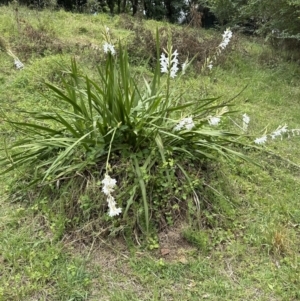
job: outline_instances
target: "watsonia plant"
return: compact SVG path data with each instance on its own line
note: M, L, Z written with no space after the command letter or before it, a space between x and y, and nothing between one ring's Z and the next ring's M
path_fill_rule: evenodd
M218 159L222 156L227 159L234 157L247 158L230 147L236 143L237 134L215 129L210 126L215 111L218 115L227 114L227 110L216 104L216 99L206 99L182 102L182 95L176 95L172 87L173 82L185 72L179 72L178 52L170 46L161 53L157 32L157 63L151 81L136 79L131 73L126 49L119 43L116 51L110 38L109 29L105 28L103 35L105 42L103 46L106 58L105 66L98 66L98 79L94 80L81 73L74 59L69 70L65 71L61 78L62 88L50 83L46 84L65 109L54 107L48 111L39 111L23 112L29 121L19 122L6 118L7 122L23 133L21 139L5 147L6 157L1 159L2 166L6 166L6 172L24 166L35 170L33 181L45 184L61 180L66 181L76 175L88 171L93 175L98 170L99 180L104 178L102 190L107 197L110 216L120 215L125 224L130 220L125 218L130 214L133 224L139 224L148 234L151 217L159 223L158 210L164 214L166 207L169 211L170 199L187 201L177 188L181 186L187 187L187 192L198 198L199 191L195 188L193 174L190 170L190 163L201 166L203 160ZM123 184L124 191L117 193L116 201L113 196L118 182ZM154 195L159 196L158 204L154 200Z
M16 68L16 69L20 70L20 69L24 68L24 65L18 58L9 48L7 45L6 41L0 36L0 51L4 51L5 52L14 59L14 64Z

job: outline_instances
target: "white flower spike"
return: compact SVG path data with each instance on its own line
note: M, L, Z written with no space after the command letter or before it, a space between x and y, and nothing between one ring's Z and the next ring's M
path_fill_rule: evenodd
M278 136L282 136L282 134L288 132L287 125L283 125L285 126L280 126L274 131L270 134L272 139L274 139Z
M116 180L111 178L110 176L106 174L104 179L102 181L103 186L102 190L104 194L109 195L114 191L114 187L116 186Z
M170 73L170 77L173 78L175 78L179 69L178 65L178 61L177 57L178 55L178 51L176 50L168 57L166 57L165 53L162 53L160 59L161 72L164 73Z
M244 115L243 113L243 122L247 124L248 125L250 121L250 117L245 113Z
M179 69L178 66L178 60L176 59L173 63L173 64L170 71L170 76L171 78L175 78Z
M221 119L222 118L218 117L214 116L216 117L210 117L208 120L208 121L211 126L214 126L218 125Z
M259 144L264 144L267 140L267 136L265 135L259 138L256 138L254 141L254 143Z
M189 64L188 59L187 57L186 61L182 64L182 74L184 75L188 66L188 62Z
M108 53L112 53L110 54L115 55L116 52L113 45L106 42L105 42L103 46L103 49L106 54Z
M194 127L195 127L195 125L193 121L192 117L188 117L183 119L174 127L174 131L179 131L183 129L184 128L189 131Z
M114 190L115 185L116 187L116 180L112 178L107 174L105 174L105 176L103 180L102 179L103 188L102 186L102 191L106 196L107 194L107 199L109 210L109 216L113 217L114 216L119 215L122 211L122 209L116 207L116 203L114 198L111 194Z
M168 60L165 54L166 53L162 53L160 58L161 72L163 73L167 73L168 71Z
M250 120L250 118L246 113L244 114L243 115L243 130L246 131L247 131Z
M14 61L14 64L17 70L18 69L19 70L24 68L24 65L20 60L16 58Z
M222 34L223 38L223 39L219 46L220 48L224 50L227 46L229 44L230 40L232 37L232 33L230 29L226 29L223 35Z
M122 212L122 209L120 208L118 208L117 209L115 200L110 194L107 199L109 209L109 213L108 213L110 217L112 217L118 215Z
M187 117L189 118L184 118L186 119L185 126L186 130L191 130L195 125L193 121L192 117Z

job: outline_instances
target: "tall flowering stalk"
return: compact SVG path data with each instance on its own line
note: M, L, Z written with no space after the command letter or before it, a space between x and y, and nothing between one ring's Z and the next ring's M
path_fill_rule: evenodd
M113 132L112 138L109 147L106 164L106 173L103 180L101 181L103 185L102 190L102 191L107 197L107 201L109 210L108 215L111 217L118 215L122 212L122 209L116 207L116 203L115 199L112 195L113 192L117 182L116 180L112 178L108 175L109 165L109 159L111 151L112 142L113 142L116 130L116 127Z
M184 63L183 63L181 67L182 67L182 74L184 75L190 63L188 59L188 57Z
M230 41L232 37L232 33L230 29L229 28L225 30L222 36L223 37L222 42L218 45L220 46L218 46L221 51L221 49L224 50L226 48Z
M228 45L233 35L232 30L231 32L230 28L227 28L222 35L222 40L220 44L218 46L215 53L212 57L208 57L205 61L204 66L203 64L202 71L203 71L207 68L211 71L214 65L214 64L217 60L217 58Z
M8 48L4 39L0 37L0 50L2 50L4 51L10 56L14 59L14 64L17 70L23 69L24 67L24 65L14 53Z
M227 106L226 106L222 108L217 110L215 115L213 116L211 116L211 115L207 117L207 120L210 126L216 126L220 123L221 119L221 117L229 111Z
M116 53L114 46L111 40L110 31L108 27L106 25L103 30L102 35L104 39L103 49L106 54L110 53L111 55L115 55Z
M160 56L159 60L160 64L160 72L163 73L167 74L167 80L166 97L165 106L164 104L164 109L168 107L169 106L170 86L170 79L174 79L178 74L179 68L179 62L178 58L179 54L177 50L173 51L173 48L171 44L171 40L168 43L167 49L163 49L163 51ZM187 57L184 63L181 64L181 74L184 75L187 69L191 63L193 59L190 62Z
M243 131L247 132L246 131L248 130L248 126L250 122L250 118L245 112L243 115Z
M275 130L268 134L266 130L265 131L263 135L259 137L254 139L253 142L258 145L264 145L269 139L274 140L279 137L280 137L282 141L284 137L285 136L289 138L293 136L299 136L300 134L300 129L294 128L296 129L288 129L288 127L285 123L283 126L279 125L276 130ZM229 119L239 128L245 132L249 131L248 130L248 127L251 119L245 112L242 116L242 126L241 126L236 122L230 118Z
M178 66L178 52L176 49L172 54L172 46L168 51L164 50L165 52L162 53L160 58L161 70L162 73L168 73L171 78L175 78L179 69ZM166 55L167 53L167 57Z
M243 132L247 132L248 131L248 127L251 119L250 118L245 112L242 116L242 125L240 125L235 121L233 119L229 117L229 118L234 124L235 125L243 131Z
M266 133L262 136L255 139L254 142L256 144L260 144L260 145L264 144L268 141L268 137L269 137L273 140L277 138L278 137L282 138L280 139L282 140L285 134L289 139L291 136L300 135L300 129L288 129L288 127L287 125L281 126L282 125L278 126L276 130L275 130L269 134Z
M161 73L165 73L168 75L167 78L166 99L164 106L164 108L168 107L169 101L170 82L170 78L174 79L176 76L179 69L178 66L178 51L176 50L175 49L174 53L171 45L169 41L167 49L163 49L164 52L162 52L159 60L160 62L160 69Z

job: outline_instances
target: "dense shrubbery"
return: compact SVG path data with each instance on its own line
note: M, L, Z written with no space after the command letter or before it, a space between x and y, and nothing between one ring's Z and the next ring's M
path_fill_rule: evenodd
M292 38L300 40L300 0L276 0L278 1L270 0L259 1L253 0L244 1L238 0L207 0L205 2L216 16L219 22L223 24L239 25L245 29L256 31L257 33L270 34L277 37L284 38Z

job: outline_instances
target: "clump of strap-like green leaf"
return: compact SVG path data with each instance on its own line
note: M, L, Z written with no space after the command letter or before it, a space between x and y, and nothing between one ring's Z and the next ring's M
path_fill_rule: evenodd
M22 131L22 136L15 142L6 146L6 157L1 159L1 165L7 167L6 172L23 166L34 167L39 178L34 180L45 182L70 177L76 173L95 168L101 164L104 166L110 149L112 155L121 156L128 156L129 167L136 176L128 188L130 198L117 201L126 209L122 211L127 214L133 201L141 199L141 207L144 214L146 227L148 231L150 217L149 196L151 192L145 175L152 174L155 166L166 163L168 159L184 158L184 162L208 159L217 159L221 156L228 158L237 156L246 159L243 155L231 149L229 145L235 142L236 134L208 127L207 115L220 106L214 104L217 99L207 99L181 103L180 95L175 96L172 90L172 81L169 74L165 75L167 80L161 78L159 60L151 81L136 81L132 75L128 60L127 51L119 44L118 55L107 54L105 67L98 68L98 80L93 80L80 72L75 61L72 61L70 70L61 78L62 88L49 83L47 85L62 105L46 111L24 112L30 121L19 122L7 119L9 123ZM174 131L174 127L180 120L183 111L192 113L195 126L189 130ZM185 176L187 184L192 181L183 163L175 160L175 167ZM165 175L166 185L171 184L171 178L166 168ZM159 59L159 43L157 42L158 55Z

